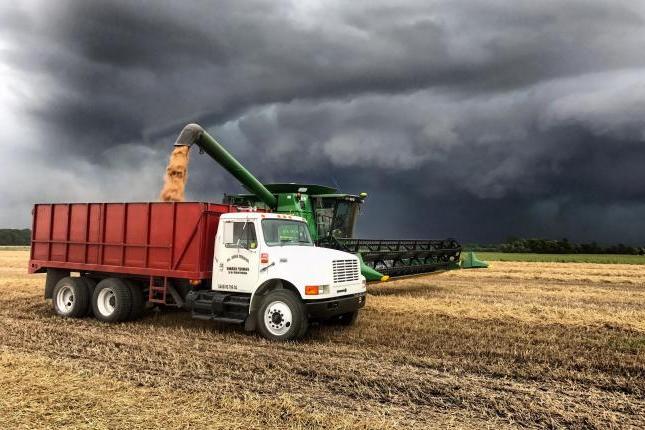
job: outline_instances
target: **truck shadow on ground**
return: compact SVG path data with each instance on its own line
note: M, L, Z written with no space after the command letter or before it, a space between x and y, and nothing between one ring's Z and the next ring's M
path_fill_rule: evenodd
M197 320L192 318L190 312L173 308L156 311L148 310L141 319L129 323L132 324L146 324L160 328L178 328L210 331L224 335L229 335L234 334L242 336L250 340L254 339L259 341L266 342L257 332L251 332L245 331L243 325L234 325L204 320ZM310 331L303 338L298 340L299 343L312 341L327 340L330 334L338 330L351 330L351 327L345 327L331 321L310 321Z
M225 336L233 336L240 339L246 339L251 342L265 343L266 341L256 332L246 332L243 326L220 323L213 321L192 319L190 312L172 307L157 309L146 309L143 315L137 320L113 324L101 322L95 319L91 313L83 318L63 318L56 314L50 301L46 301L33 297L22 297L3 301L0 305L0 314L19 320L39 321L47 321L47 324L56 324L64 321L67 329L75 325L89 327L87 324L93 327L102 326L115 328L118 332L121 326L131 326L146 327L152 331L150 335L155 336L158 329L160 336L166 329L178 329L192 331L196 333L203 332ZM331 321L310 321L310 331L296 343L309 343L326 342L343 332L354 330L352 326L343 326Z

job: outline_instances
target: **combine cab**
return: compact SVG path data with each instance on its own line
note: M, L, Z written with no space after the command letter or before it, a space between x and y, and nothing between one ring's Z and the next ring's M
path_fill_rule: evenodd
M410 275L457 268L461 249L458 243L453 239L441 240L379 240L354 238L353 230L362 203L367 196L364 192L359 196L332 193L313 196L319 246L322 246L356 254L362 260L362 273L369 281L386 280L390 277Z
M288 183L262 184L212 137L196 124L190 124L183 129L175 146L189 146L196 144L236 178L251 194L224 195L224 203L239 206L247 206L283 214L297 215L304 218L307 222L311 236L318 246L336 249L356 254L362 262L361 267L362 274L370 281L383 281L392 277L419 274L440 270L460 268L461 247L455 239L429 240L379 240L354 238L354 227L362 204L368 194L355 195L338 193L335 188L317 185Z

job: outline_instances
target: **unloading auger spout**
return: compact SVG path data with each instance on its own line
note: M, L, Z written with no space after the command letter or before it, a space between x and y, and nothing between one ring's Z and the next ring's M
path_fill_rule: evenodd
M255 195L270 208L277 208L277 199L271 192L218 142L204 130L200 125L192 123L185 126L175 142L175 146L190 146L196 144L239 181L244 187Z

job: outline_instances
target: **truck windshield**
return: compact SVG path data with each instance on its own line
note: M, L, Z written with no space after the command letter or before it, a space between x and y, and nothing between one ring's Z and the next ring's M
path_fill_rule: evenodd
M289 245L313 246L309 233L307 223L293 220L279 219L263 219L262 224L263 234L265 241L268 246Z

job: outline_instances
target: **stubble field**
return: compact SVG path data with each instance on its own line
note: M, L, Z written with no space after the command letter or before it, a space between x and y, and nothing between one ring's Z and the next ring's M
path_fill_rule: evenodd
M253 428L269 426L284 428L520 428L643 428L645 419L645 265L493 262L487 270L457 271L370 286L367 305L355 327L317 326L300 343L274 344L236 328L191 320L188 314L177 312L150 312L140 321L108 326L91 319L60 319L42 298L44 277L25 275L28 251L0 250L0 420L4 428Z

